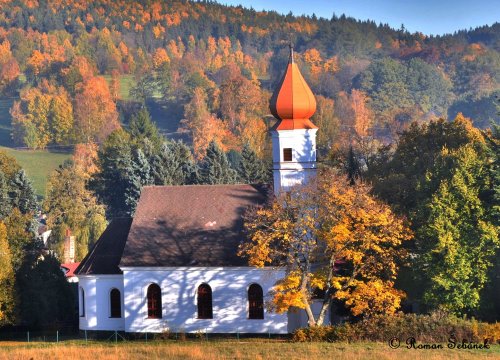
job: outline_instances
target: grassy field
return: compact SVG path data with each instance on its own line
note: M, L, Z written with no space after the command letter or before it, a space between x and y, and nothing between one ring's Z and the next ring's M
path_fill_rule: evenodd
M120 75L120 81L119 98L126 101L131 100L130 95L130 89L135 85L135 81L133 75ZM105 78L108 83L109 85L111 81L111 75L104 75L103 77Z
M253 359L361 359L393 360L400 359L430 360L453 359L500 359L500 348L499 344L488 350L451 350L446 348L435 350L421 350L401 348L392 350L386 343L296 343L255 340L238 341L234 340L216 341L189 341L185 342L167 341L163 342L159 341L146 343L142 342L130 342L114 344L98 342L85 344L84 342L42 343L0 343L0 359L62 359L104 360L121 359Z
M22 150L13 148L15 145L11 138L11 117L9 111L14 99L8 98L0 98L0 150L4 151L15 158L18 162L25 170L27 174L32 181L36 192L38 196L44 196L47 178L48 174L69 158L71 154L66 152L53 152L45 150Z
M67 159L69 159L71 155L70 153L64 153L50 152L46 150L17 150L10 148L0 146L0 150L4 151L8 154L16 158L21 167L25 170L29 178L33 181L33 185L38 196L44 196L47 179L47 176L55 169Z

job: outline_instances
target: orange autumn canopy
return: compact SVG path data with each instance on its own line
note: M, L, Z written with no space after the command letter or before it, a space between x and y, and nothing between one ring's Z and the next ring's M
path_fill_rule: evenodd
M278 130L311 129L317 128L309 119L314 113L316 109L316 101L312 92L301 74L299 69L293 58L293 48L291 47L289 62L285 73L275 91L270 101L270 109L272 114L280 121L274 129Z

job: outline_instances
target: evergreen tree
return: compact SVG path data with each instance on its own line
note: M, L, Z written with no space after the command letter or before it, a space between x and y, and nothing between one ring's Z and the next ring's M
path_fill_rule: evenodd
M236 171L232 169L226 155L215 141L212 141L207 148L206 154L202 161L200 168L200 183L205 184L233 184L236 180Z
M11 204L9 196L9 190L6 177L1 169L0 170L0 220L6 217L10 213L11 209Z
M266 183L269 179L268 172L266 168L265 164L262 160L258 158L256 153L252 150L249 144L245 144L242 150L241 156L241 160L240 165L238 169L241 180L245 183L251 184Z
M103 203L107 205L107 209L108 217L124 216L127 212L127 206L125 203L125 192L128 184L127 173L132 171L132 160L130 138L129 134L123 130L119 130L110 135L101 148L98 154L98 164L99 170L90 182L90 186L95 192Z
M133 156L128 163L125 168L123 180L125 184L125 191L124 195L125 205L125 213L128 215L133 215L135 211L137 203L139 199L142 187L146 185L153 185L153 178L150 176L151 172L149 163L141 149L135 149Z
M154 178L154 183L158 185L177 185L190 184L194 182L193 175L195 164L190 149L186 145L181 142L172 141L163 144L160 152L154 158L151 166L153 170Z
M140 143L142 139L148 139L153 145L155 149L159 150L164 140L157 127L152 121L149 113L146 108L147 107L142 107L140 111L131 118L128 131L131 136L132 141L136 143Z
M17 207L23 214L30 213L34 213L38 208L38 204L36 196L31 182L26 175L24 169L20 169L15 175L11 182L11 186L10 197L13 207Z
M31 328L38 328L50 326L54 326L61 323L70 323L74 317L74 296L70 286L61 270L59 261L53 256L45 254L40 260L41 251L33 251L18 273L19 298L21 319L23 323Z
M4 223L0 221L0 326L14 323L15 305L14 288L15 278L11 258L11 254L7 238L7 230Z

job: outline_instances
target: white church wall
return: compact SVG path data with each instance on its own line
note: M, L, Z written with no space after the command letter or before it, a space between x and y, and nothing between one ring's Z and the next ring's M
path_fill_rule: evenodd
M282 278L284 270L260 269L245 267L217 268L193 268L124 268L125 312L125 329L129 332L161 332L167 330L173 331L221 333L287 333L287 314L281 314L269 313L266 309L263 320L248 319L248 304L247 291L250 284L257 283L262 287L265 301L269 299L268 293L274 285L277 279ZM197 319L197 288L204 283L209 284L212 290L213 319ZM147 319L147 288L153 282L160 286L162 293L162 319Z
M116 330L121 331L125 330L125 326L123 300L124 293L123 288L123 275L79 275L79 287L78 291L79 299L79 328L82 330ZM119 289L122 300L121 318L111 318L110 293L113 288ZM84 289L85 302L85 309L82 313L82 298L81 289Z

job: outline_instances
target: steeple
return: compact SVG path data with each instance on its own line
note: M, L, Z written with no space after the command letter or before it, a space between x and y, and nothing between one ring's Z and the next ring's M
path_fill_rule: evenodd
M270 102L270 108L271 112L279 121L275 129L278 130L304 129L310 129L317 128L309 119L314 113L316 109L316 101L312 92L301 74L297 65L294 61L293 52L293 46L290 44L290 55L286 70L282 78L274 92Z
M313 93L302 76L293 56L293 48L290 44L290 55L286 70L270 101L270 111L279 120L271 130L273 147L273 167L274 189L275 194L288 190L291 186L307 183L316 173L316 133L318 129L310 120L316 109L316 103Z

